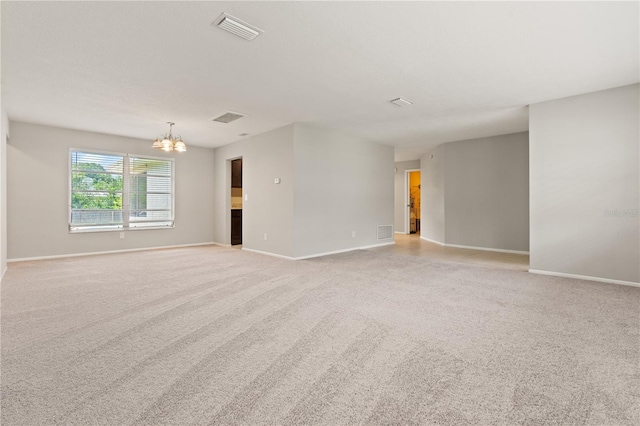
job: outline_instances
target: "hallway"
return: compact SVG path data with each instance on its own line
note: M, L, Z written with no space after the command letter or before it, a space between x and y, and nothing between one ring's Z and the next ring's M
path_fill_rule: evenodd
M396 244L373 249L374 250L406 255L426 257L433 259L474 264L516 270L522 270L527 271L529 267L529 256L520 254L506 253L478 250L449 247L442 246L422 239L417 235L395 234L395 240Z

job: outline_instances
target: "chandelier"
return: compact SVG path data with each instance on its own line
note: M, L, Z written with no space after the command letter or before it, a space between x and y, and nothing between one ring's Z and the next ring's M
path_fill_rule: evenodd
M161 137L156 139L151 146L162 150L168 152L172 151L185 152L187 148L186 147L185 143L181 140L180 135L174 138L172 134L172 128L175 123L171 122L167 122L170 127L168 133Z

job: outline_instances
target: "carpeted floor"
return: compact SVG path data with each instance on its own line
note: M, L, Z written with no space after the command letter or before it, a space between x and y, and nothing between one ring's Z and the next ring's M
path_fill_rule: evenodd
M337 425L355 424L530 425L623 425L640 424L640 346L639 323L640 288L635 288L530 274L520 271L364 250L305 261L289 261L231 249L208 246L10 264L2 286L2 425L15 425L308 424Z

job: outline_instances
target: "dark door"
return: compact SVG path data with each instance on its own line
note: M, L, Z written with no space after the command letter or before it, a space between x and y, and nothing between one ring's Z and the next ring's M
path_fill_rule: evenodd
M232 209L231 212L231 245L235 245L242 244L242 209Z
M231 186L233 188L242 188L242 159L231 160L231 173L232 171Z
M231 189L232 199L231 222L231 245L237 245L242 244L242 159L236 159L231 161Z

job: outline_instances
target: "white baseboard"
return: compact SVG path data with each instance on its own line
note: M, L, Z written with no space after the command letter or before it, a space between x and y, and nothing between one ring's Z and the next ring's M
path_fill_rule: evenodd
M264 251L254 249L244 248L243 246L242 251L245 251L260 254L278 258L290 260L295 260L293 257L282 255Z
M528 251L522 251L502 249L481 247L475 246L469 246L452 244L448 244L421 236L420 237L421 239L437 244L444 247L459 248L475 250L496 252L526 255L530 255Z
M6 265L5 268L4 268L0 277L0 283L4 277L4 276L7 271L8 267Z
M321 253L310 255L302 256L294 258L296 260L301 260L330 255L343 253L357 250L361 250L379 247L390 245L394 245L396 241L391 241L389 242L381 243L377 244L344 249L328 252Z
M574 274L563 273L543 270L529 269L528 271L531 273L545 275L554 276L584 280L615 284L636 287L640 287L640 283L638 282L627 281L611 279L598 277L586 276Z
M228 248L231 248L232 246L231 244L227 244L215 242L210 243L217 246Z
M212 242L207 242L201 243L188 244L165 246L152 247L128 249L94 252L78 253L58 255L43 256L22 258L7 259L8 264L9 263L27 261L44 260L51 259L75 257L90 256L95 255L120 253L142 251L164 249L178 248L209 245L216 245Z
M445 244L441 242L431 239L425 237L421 235L420 238L421 239L437 244L441 246L445 246Z
M279 258L291 260L302 260L331 255L343 253L357 250L361 250L384 246L390 245L394 245L396 241L387 242L378 244L370 245L338 250L329 252L325 252L316 254L294 257L286 256L268 252L258 250L245 248L243 246L242 250L266 255Z
M458 245L450 244L443 244L447 247L457 248L470 249L482 251L488 251L504 253L518 254L525 255L529 255L529 251L524 251L510 250L493 248L489 248L473 246Z
M407 233L402 231L394 231L395 234L400 234L407 235Z

